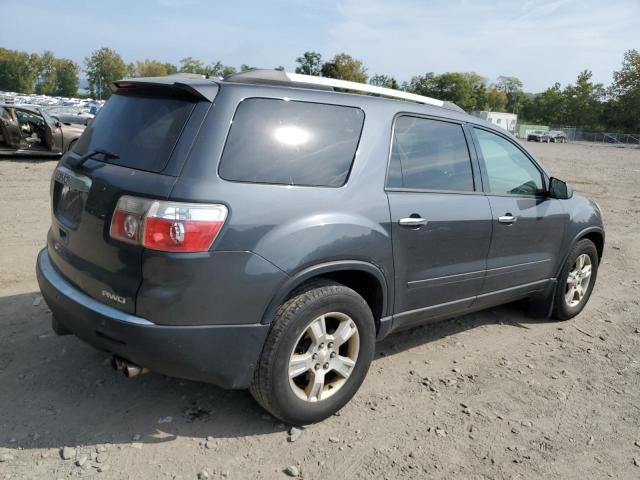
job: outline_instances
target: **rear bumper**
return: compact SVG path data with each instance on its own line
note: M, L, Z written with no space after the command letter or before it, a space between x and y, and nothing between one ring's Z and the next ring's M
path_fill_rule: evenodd
M154 324L145 319L125 313L95 300L74 287L56 270L49 257L46 248L39 253L36 267L38 283L43 296L57 320L63 327L94 347L111 353L156 372L171 376L215 384L224 388L248 388L270 326L260 324L188 326L162 326Z

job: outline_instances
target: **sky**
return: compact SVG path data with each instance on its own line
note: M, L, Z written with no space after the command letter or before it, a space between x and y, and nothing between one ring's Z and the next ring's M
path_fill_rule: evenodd
M282 65L289 71L295 70L295 59L307 50L319 51L326 61L342 51L363 61L370 74L389 74L401 81L426 72L473 71L494 82L499 75L515 76L523 80L525 92L540 92L557 81L564 85L574 82L579 72L590 69L595 81L609 85L614 70L619 70L625 50L640 48L640 0L619 0L607 3L597 0L279 0L246 1L182 0L57 0L0 0L0 10L14 21L3 21L0 31L0 47L41 53L46 50L81 63L94 50L104 46L115 49L128 62L149 58L175 63L188 55L210 63L218 60L236 67L243 63L256 67L271 68Z

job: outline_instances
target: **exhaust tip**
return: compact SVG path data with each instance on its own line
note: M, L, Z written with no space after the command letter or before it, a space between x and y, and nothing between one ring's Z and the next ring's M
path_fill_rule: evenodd
M113 369L117 371L122 370L124 375L129 378L150 372L147 368L131 363L118 356L114 355L111 360L111 365Z
M125 365L125 363L123 359L115 355L111 357L111 365L113 369L117 371L123 369Z
M123 369L124 375L129 378L130 378L143 374L147 373L149 370L146 368L133 364L125 364L125 365Z

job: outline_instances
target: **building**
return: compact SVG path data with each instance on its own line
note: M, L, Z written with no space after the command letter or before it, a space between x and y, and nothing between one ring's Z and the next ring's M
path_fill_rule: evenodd
M471 113L471 114L477 117L481 118L494 124L508 131L513 134L515 134L517 122L517 114L501 112L479 111L475 111Z

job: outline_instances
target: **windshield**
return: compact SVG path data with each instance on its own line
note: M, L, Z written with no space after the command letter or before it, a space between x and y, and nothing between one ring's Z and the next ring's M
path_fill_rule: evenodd
M95 119L86 129L74 148L75 153L82 155L97 149L104 149L115 153L120 157L107 159L96 155L97 160L146 171L159 172L164 169L181 132L189 117L196 103L180 98L115 94L107 102Z

